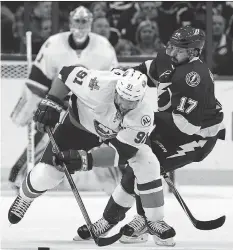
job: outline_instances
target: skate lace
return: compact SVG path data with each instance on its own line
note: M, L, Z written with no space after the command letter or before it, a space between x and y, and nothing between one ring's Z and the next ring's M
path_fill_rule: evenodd
M138 215L135 215L133 219L128 225L134 229L136 231L140 230L141 228L145 226L145 220L142 216Z
M19 194L11 210L11 212L18 216L18 217L22 218L30 205L32 201L28 201L23 199Z
M163 221L159 221L155 222L148 221L148 223L152 229L158 231L160 233L162 233L170 229L170 225L169 227L167 223Z
M110 224L103 218L100 219L96 222L93 224L93 228L95 233L97 236L100 235L104 234L110 227Z

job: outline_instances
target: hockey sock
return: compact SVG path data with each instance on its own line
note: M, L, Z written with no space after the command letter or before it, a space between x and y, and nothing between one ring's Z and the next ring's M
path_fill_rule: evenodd
M139 195L135 194L136 204L136 206L137 214L143 216L145 215L145 211L144 211L141 200Z
M128 165L128 167L124 169L123 175L121 180L121 184L118 185L115 189L112 195L109 200L104 212L103 216L109 223L116 224L120 221L124 219L125 217L126 212L131 208L134 202L134 178L135 180L134 174L131 168Z
M31 172L29 172L29 173L24 180L20 189L20 192L19 192L21 196L25 198L29 198L33 199L41 195L45 192L47 191L45 190L41 191L35 190L32 186L30 178Z
M116 189L114 191L108 202L103 214L103 217L111 224L116 224L120 221L124 219L125 217L126 212L131 208L134 202L134 197L126 192L122 187L121 185L118 185Z
M64 174L64 173L57 170L52 166L40 162L34 167L23 182L22 185L22 190L25 195L26 196L30 198L35 198L39 196L45 192L46 190L51 189L55 187L63 180Z

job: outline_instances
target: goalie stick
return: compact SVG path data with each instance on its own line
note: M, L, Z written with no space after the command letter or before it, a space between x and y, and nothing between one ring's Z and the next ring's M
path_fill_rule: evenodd
M27 126L27 135L28 139L27 152L27 173L29 173L31 171L35 164L35 160L34 155L35 151L34 146L34 134L35 132L34 127L34 123L32 119ZM26 48L27 62L28 78L30 73L32 65L32 33L31 31L27 31L26 34Z
M23 171L27 166L27 146L12 168L9 175L9 181L13 183L15 182L20 171ZM44 135L45 134L39 133L41 132L36 132L35 137L35 142L34 140L35 145L35 149L40 142ZM37 154L42 153L36 151L35 158L36 158L37 158ZM37 160L35 159L35 165L39 160L39 159Z
M218 218L214 220L204 221L197 220L192 214L181 196L178 191L175 187L173 183L167 174L165 173L163 176L171 191L174 195L178 201L188 217L194 226L195 227L200 230L211 230L216 229L220 227L224 224L226 217L225 215Z
M107 237L103 238L101 237L97 237L93 231L92 227L93 227L92 223L80 195L76 186L71 175L68 170L65 163L63 163L62 166L65 174L70 185L72 191L78 204L80 209L82 213L86 223L89 231L97 246L106 246L111 244L117 241L121 236L121 234L117 234L111 237ZM48 127L46 127L46 131L48 134L53 148L56 154L60 154L60 150L56 143L55 138L54 140L53 134L50 128Z

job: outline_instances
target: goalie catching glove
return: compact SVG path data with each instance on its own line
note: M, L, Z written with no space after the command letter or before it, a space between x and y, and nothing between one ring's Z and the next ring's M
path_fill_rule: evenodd
M86 151L82 150L68 150L66 151L60 152L60 154L54 154L53 159L53 163L54 165L59 171L63 171L62 167L62 163L65 163L70 174L74 174L76 170L77 171L87 171L91 170L93 166L92 165L93 159L91 153L87 153Z
M36 124L37 130L43 133L47 131L45 129L48 125L50 128L54 128L57 123L59 122L60 114L65 107L63 102L59 99L56 97L51 95L47 95L46 98L42 99L40 103L39 104L37 111L35 113L33 118Z

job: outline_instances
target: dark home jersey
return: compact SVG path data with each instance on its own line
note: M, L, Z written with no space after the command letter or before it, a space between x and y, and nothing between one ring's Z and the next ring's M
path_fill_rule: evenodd
M214 87L214 83L212 74L205 63L198 58L194 58L188 63L177 66L174 66L170 58L163 48L154 60L147 61L134 68L148 75L150 81L148 86L156 86L158 95L158 110L163 112L155 112L155 124L161 133L165 133L166 135L179 136L196 135L205 138L216 136L221 129L223 129L223 115L221 105L215 98Z

